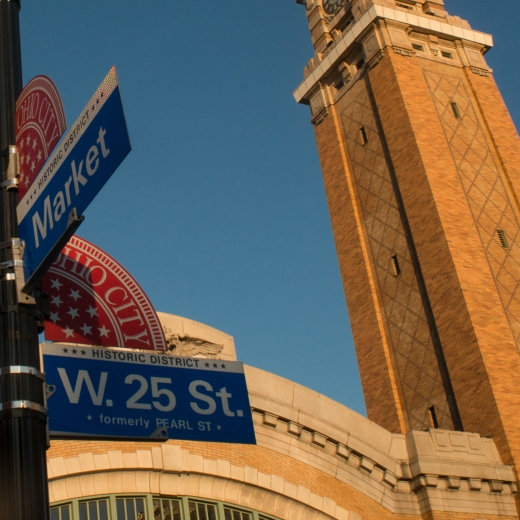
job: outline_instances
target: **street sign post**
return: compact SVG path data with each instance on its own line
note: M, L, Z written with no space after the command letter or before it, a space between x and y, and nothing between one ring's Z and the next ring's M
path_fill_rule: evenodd
M42 343L44 365L48 387L48 409L50 434L55 437L166 440L170 438L188 440L252 444L256 442L246 384L242 363L211 359L180 357L157 353L153 354L127 349L114 349Z
M44 165L32 185L17 207L17 215L20 237L24 243L25 293L31 291L82 221L81 215L131 149L115 68L113 67L74 124L64 136Z
M14 189L18 167L18 151L16 145L16 100L22 90L19 20L20 0L0 0L0 59L2 72L0 76L0 195L0 262L3 268L0 283L0 501L0 519L19 520L50 520L46 454L47 443L46 426L47 419L38 345L38 321L42 318L32 298L20 296L18 274L21 269L20 243L16 215L18 192Z

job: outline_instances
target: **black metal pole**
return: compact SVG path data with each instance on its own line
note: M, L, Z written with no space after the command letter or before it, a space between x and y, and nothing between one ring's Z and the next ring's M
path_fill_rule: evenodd
M11 147L15 145L15 104L22 87L19 17L20 0L0 0L0 163L2 174L0 182L0 416L0 520L50 520L46 464L46 415L44 407L44 393L38 343L38 318L36 305L21 304L19 300L18 283L16 279L16 249L19 245L16 212L19 195L7 179L12 178L13 162L18 158Z

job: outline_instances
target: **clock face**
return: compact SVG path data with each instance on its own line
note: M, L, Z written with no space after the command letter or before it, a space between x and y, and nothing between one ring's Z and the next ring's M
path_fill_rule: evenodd
M343 2L343 0L323 0L323 1L322 5L325 12L330 15L336 13L334 12L338 11Z

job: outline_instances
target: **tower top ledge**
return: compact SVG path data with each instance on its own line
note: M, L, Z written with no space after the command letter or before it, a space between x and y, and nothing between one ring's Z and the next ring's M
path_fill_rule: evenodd
M467 22L457 17L449 16L443 9L442 0L413 2L422 5L424 10L411 10L404 6L409 3L390 0L358 0L346 1L344 7L333 16L327 18L317 0L296 0L306 6L310 29L313 37L316 53L304 70L305 79L297 88L293 94L298 103L308 104L318 85L331 75L344 62L346 57L357 49L362 48L364 52L360 56L367 62L374 58L365 46L375 31L379 48L393 47L395 52L416 54L412 45L408 40L411 34L434 41L437 46L439 41L444 42L456 49L464 47L483 54L493 46L493 39L491 35L472 29ZM470 67L476 65L462 52L457 52L457 64ZM395 41L396 30L400 30L405 35L402 41ZM489 70L483 58L480 67L485 75ZM394 31L382 30L390 26ZM427 7L431 4L436 7Z

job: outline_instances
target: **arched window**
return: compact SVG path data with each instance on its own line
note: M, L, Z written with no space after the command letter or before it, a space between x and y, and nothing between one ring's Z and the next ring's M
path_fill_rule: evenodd
M51 520L280 520L267 514L232 504L217 501L205 500L193 497L174 497L151 495L111 495L107 496L83 498L51 505Z

